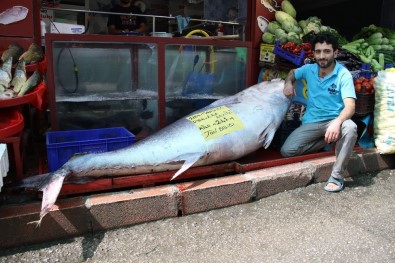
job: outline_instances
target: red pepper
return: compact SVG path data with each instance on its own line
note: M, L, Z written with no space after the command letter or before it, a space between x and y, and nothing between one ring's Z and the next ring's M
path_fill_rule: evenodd
M309 43L303 43L301 44L303 48L303 50L307 51L310 50L311 50L311 44Z
M298 47L295 47L292 51L292 53L297 54L297 55L301 53L302 49L301 48L297 46Z
M313 58L314 56L314 54L311 50L307 52L306 55L308 58Z
M362 84L362 80L359 78L355 80L354 83L355 84Z
M281 48L286 50L290 51L296 47L296 44L292 42L287 42L281 46Z

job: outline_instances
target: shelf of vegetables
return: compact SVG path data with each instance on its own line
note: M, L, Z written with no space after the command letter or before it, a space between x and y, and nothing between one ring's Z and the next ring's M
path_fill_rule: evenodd
M297 66L301 66L303 64L313 62L313 54L311 48L311 41L315 34L322 32L328 32L336 36L340 45L347 44L347 40L339 34L337 30L329 26L323 24L320 18L313 16L303 20L296 20L296 16L297 12L289 0L284 0L281 4L281 9L275 11L275 20L269 22L266 30L262 36L262 42L265 44L270 44L275 45L273 53L291 62ZM307 61L306 58L310 58Z
M275 20L269 22L267 27L267 31L263 33L262 38L263 43L274 44L278 39L282 45L283 44L289 41L298 44L304 42L308 42L310 41L305 41L305 37L307 37L312 33L316 34L322 32L327 32L331 33L337 37L340 45L347 44L347 39L340 35L337 30L329 26L323 24L321 19L315 16L312 16L302 20L296 21L296 11L292 5L289 0L284 0L281 4L281 10L275 10Z
M356 34L353 38L354 40L343 45L342 44L342 48L352 53L356 54L363 63L370 64L373 71L377 72L386 68L394 66L395 48L395 31L390 29L385 28L374 25L370 25L370 26L362 28L360 32Z
M262 36L262 45L273 45L273 52L275 55L274 63L267 63L264 61L260 64L263 69L262 80L267 80L271 76L277 77L282 72L287 72L291 69L305 64L314 62L314 57L311 48L311 44L313 39L316 34L325 32L330 33L338 39L339 49L336 58L337 61L342 64L352 73L354 80L354 85L357 97L356 104L355 118L365 119L369 119L372 114L377 115L383 111L382 106L378 107L380 100L380 90L376 89L378 76L388 70L395 70L395 30L372 25L364 27L349 41L335 29L327 25L317 16L311 16L305 19L299 20L296 19L296 11L289 0L283 0L280 7L273 8L275 14L274 19L268 23L266 30ZM393 104L393 100L391 96L391 104ZM391 88L395 85L391 84Z
M361 70L363 64L369 64L371 72L377 72L386 68L392 67L395 63L395 30L372 25L366 27L362 27L360 32L355 35L350 42L335 29L329 26L324 24L320 18L316 16L311 16L305 19L299 20L296 19L296 11L289 0L283 0L279 9L275 10L275 20L269 22L266 30L262 36L262 43L275 45L275 54L287 59L296 65L300 67L301 55L286 48L284 45L307 43L311 42L312 38L316 33L327 32L333 34L338 40L340 47L338 59L352 72ZM280 44L281 50L277 47L276 43ZM294 56L285 53L290 51ZM296 64L295 59L299 59Z

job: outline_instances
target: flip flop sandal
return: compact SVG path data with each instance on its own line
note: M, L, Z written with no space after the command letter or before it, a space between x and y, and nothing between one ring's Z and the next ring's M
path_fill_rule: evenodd
M335 178L332 176L330 176L330 177L326 183L324 189L325 191L330 192L339 192L343 190L344 188L344 179L341 179ZM328 188L328 184L330 183L334 183L333 184L337 185L337 187L333 189Z

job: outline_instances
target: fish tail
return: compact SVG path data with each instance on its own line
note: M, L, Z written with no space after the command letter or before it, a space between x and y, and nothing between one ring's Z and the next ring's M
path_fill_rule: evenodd
M42 220L45 215L49 213L50 210L55 203L62 187L63 182L67 175L70 173L69 170L64 169L60 169L52 173L49 173L35 176L24 179L18 186L19 187L34 188L39 190L43 192L43 196L39 220L30 222L27 224L36 224L37 227L40 226Z

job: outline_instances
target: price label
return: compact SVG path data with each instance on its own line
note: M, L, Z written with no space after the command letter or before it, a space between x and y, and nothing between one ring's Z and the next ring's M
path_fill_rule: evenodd
M202 136L204 137L206 141L212 139L219 137L244 128L244 126L239 117L230 109L226 106L221 106L216 108L210 109L187 117L187 119L195 124L197 128L201 131Z

